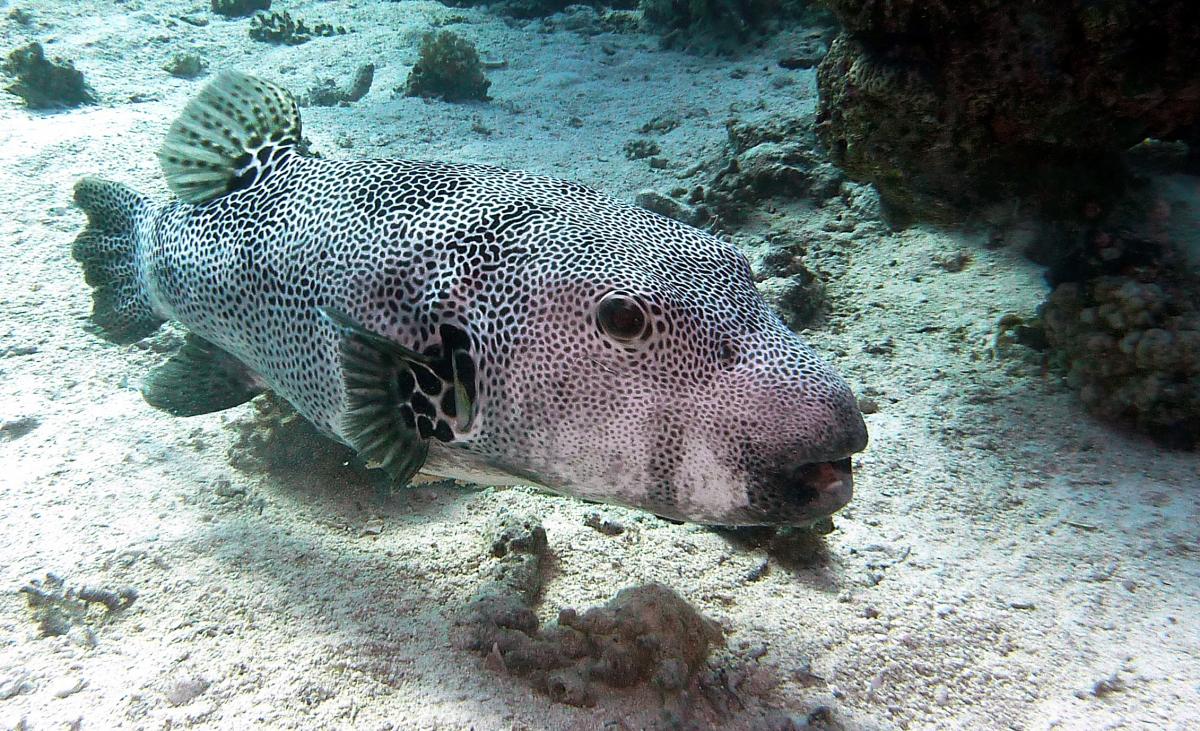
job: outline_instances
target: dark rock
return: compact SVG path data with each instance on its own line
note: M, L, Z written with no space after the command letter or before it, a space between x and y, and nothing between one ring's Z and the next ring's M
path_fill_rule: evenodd
M34 109L46 109L76 106L95 103L96 99L84 79L83 75L71 62L58 58L48 60L40 43L34 42L11 52L6 61L0 68L4 73L16 77L16 82L7 87L7 91L22 98L27 106Z
M266 11L270 9L271 0L211 0L211 9L213 13L227 17L243 17L248 16L258 11Z
M7 419L0 416L0 441L8 441L20 438L31 432L39 426L41 422L39 418L31 416L23 416L15 418Z
M306 93L300 102L305 106L334 106L356 102L362 98L369 90L373 82L375 68L374 64L365 64L358 69L349 88L343 89L332 79L325 79Z

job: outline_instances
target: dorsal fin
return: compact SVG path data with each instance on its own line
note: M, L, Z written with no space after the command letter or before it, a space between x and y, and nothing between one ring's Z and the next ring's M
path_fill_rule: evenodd
M260 161L273 158L272 151L295 147L301 141L301 121L296 101L287 90L275 84L236 71L226 71L202 90L186 107L170 129L159 156L169 188L185 203L198 204L217 198L245 184L245 174Z

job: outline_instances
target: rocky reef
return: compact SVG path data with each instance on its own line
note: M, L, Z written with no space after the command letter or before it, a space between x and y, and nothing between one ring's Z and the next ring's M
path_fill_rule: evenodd
M256 12L270 10L271 0L211 0L211 11L216 14L231 18L250 16Z
M796 23L807 26L822 25L829 23L828 12L818 5L807 0L639 0L638 7L641 12L643 28L660 35L662 46L666 48L678 47L729 54L736 53L738 48L787 24Z
M938 221L956 221L990 203L1020 198L1045 215L1075 217L1088 205L1106 205L1119 197L1128 180L1120 153L1146 137L1200 141L1200 4L1185 0L1044 3L1037 0L975 0L933 4L906 0L823 0L845 27L819 67L819 131L834 160L854 179L875 183L888 206L905 216Z

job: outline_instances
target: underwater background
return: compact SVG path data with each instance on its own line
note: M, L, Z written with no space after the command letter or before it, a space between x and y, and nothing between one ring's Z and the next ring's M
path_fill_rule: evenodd
M1200 461L1200 11L1187 2L972 2L703 0L580 5L544 0L468 2L0 1L0 248L0 728L725 729L1183 729L1200 727ZM283 84L300 98L309 151L331 159L400 158L485 163L571 179L729 238L747 253L764 297L854 385L872 440L855 459L855 500L814 530L717 530L525 489L429 484L384 497L374 476L271 396L220 414L174 419L143 402L138 381L183 342L176 326L124 347L87 333L91 299L70 245L85 223L71 196L76 179L96 174L166 198L157 151L182 106L222 69L238 69Z

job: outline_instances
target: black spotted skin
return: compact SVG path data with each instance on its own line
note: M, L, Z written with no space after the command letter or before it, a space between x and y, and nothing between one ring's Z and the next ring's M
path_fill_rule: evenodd
M535 482L555 491L644 508L663 515L708 523L795 523L831 512L796 475L803 464L841 459L865 446L866 430L847 384L778 319L756 291L747 261L733 246L708 234L573 183L485 166L403 161L328 161L288 153L273 157L249 186L201 205L171 203L156 209L152 241L139 252L156 315L181 323L237 356L319 428L343 440L345 400L335 329L317 311L323 306L344 312L367 329L419 352L438 345L442 332L466 332L477 377L478 416L464 433L447 431L445 397L428 407L449 442L434 441L426 469L436 474L495 482ZM608 336L597 319L598 302L614 293L626 294L645 311L646 334L624 342Z

